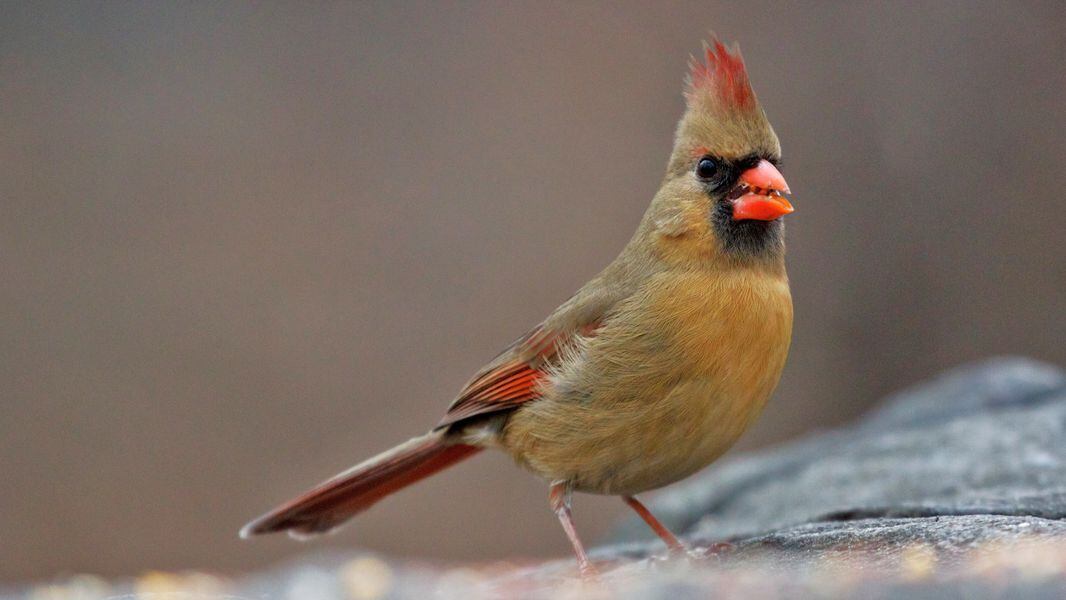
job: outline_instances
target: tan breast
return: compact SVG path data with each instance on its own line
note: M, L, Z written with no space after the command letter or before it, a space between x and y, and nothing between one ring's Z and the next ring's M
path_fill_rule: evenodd
M653 278L559 369L545 390L545 398L527 404L512 415L503 433L502 444L519 462L549 480L571 480L578 490L611 494L631 494L672 483L709 464L729 448L758 415L777 383L787 355L791 335L792 307L786 279L738 269L727 274L698 272L668 273Z

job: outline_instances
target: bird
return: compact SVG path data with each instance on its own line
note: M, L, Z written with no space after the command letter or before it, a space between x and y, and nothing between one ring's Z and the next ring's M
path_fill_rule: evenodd
M502 451L548 484L548 500L573 548L581 575L597 573L576 530L570 505L573 492L620 496L675 554L689 550L635 495L682 480L718 459L754 421L779 383L791 342L793 311L785 260L783 217L794 210L780 165L781 145L752 89L738 44L727 47L714 35L697 58L691 57L682 95L685 103L663 180L630 241L610 264L531 330L501 351L462 388L438 423L426 433L360 463L245 525L241 537L286 531L298 539L328 532L387 496L487 449Z

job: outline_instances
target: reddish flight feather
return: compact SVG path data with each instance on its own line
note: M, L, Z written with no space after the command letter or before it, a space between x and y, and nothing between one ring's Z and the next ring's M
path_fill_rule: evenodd
M334 528L353 516L365 510L386 496L435 473L478 452L482 448L461 444L449 444L439 432L414 439L367 461L323 483L306 493L266 514L245 526L240 533L242 537L287 530L298 536L325 532Z
M517 341L504 352L512 358L478 375L466 387L433 432L415 439L375 457L321 484L309 492L250 523L241 531L244 537L273 531L290 530L298 534L310 534L328 531L388 495L480 451L479 447L450 442L442 429L469 418L506 411L540 396L540 383L545 376L545 367L556 358L560 349L577 335L593 336L599 323L592 323L576 330L558 331L538 327Z
M538 327L518 340L506 351L517 357L476 376L461 392L437 427L439 429L469 418L508 410L539 397L541 382L545 376L545 367L555 359L560 349L576 335L587 337L594 335L599 323L591 323L575 331L554 331Z

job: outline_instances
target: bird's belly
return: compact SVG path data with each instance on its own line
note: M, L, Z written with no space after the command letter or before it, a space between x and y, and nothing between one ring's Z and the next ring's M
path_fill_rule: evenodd
M580 405L542 406L516 412L508 426L508 445L517 460L546 479L569 481L577 491L605 494L634 494L664 486L684 478L709 464L727 451L761 411L769 391L753 390L751 394L731 395L720 383L708 378L699 378L678 383L662 397L646 402L647 410L600 412L591 417ZM575 426L568 429L559 426L567 422ZM546 431L553 431L551 436L541 435Z
M711 379L703 378L678 384L660 403L662 410L644 418L639 426L634 426L628 437L630 443L641 449L640 456L633 460L628 456L615 457L623 460L611 476L605 477L589 473L585 478L589 487L605 493L632 494L664 486L685 478L713 462L730 448L762 410L767 394L759 393L738 395L729 393Z
M665 288L655 304L659 309L653 322L642 324L642 330L658 334L630 341L623 355L611 344L609 327L593 341L569 371L563 370L546 396L515 411L504 428L503 445L517 461L547 479L569 481L579 491L608 494L633 494L673 483L706 466L726 451L758 416L777 383L787 355L791 328L791 307L786 286L745 287L718 294L706 294L697 284ZM743 310L711 303L720 297L738 300Z

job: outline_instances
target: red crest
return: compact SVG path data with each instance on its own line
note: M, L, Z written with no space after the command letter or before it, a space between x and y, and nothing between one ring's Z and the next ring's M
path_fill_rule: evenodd
M734 43L733 50L727 49L717 38L713 38L710 45L705 44L703 63L693 58L690 62L690 72L687 82L686 97L690 103L703 94L715 94L723 106L736 109L749 109L755 106L755 99L739 49Z

